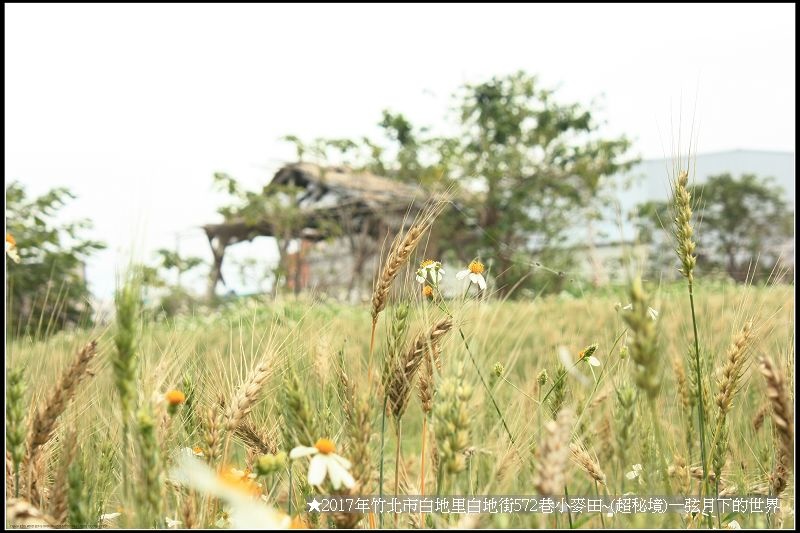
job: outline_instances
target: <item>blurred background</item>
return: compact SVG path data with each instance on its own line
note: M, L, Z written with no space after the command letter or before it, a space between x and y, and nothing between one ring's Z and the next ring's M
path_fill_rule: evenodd
M683 167L689 170L698 214L699 268L724 283L793 281L794 271L795 5L463 5L5 5L5 156L7 253L12 245L21 262L7 261L7 305L20 317L11 330L23 331L34 317L47 316L58 328L108 311L119 275L134 263L146 277L150 304L168 316L218 301L250 295L310 293L356 303L369 295L377 261L391 238L429 199L447 196L450 201L426 246L453 274L475 258L487 264L491 293L520 299L553 292L575 296L625 280L629 259L651 279L671 280L678 274L670 242L669 185Z

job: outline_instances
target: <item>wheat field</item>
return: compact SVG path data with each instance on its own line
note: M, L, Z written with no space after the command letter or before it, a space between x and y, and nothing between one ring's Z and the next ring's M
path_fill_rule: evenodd
M782 511L772 514L572 514L389 515L305 512L305 498L312 494L564 495L701 494L704 483L694 381L692 324L685 284L644 281L642 286L655 313L636 312L635 294L626 287L588 292L582 297L542 297L527 301L498 301L473 289L454 301L424 294L414 279L415 264L407 257L389 284L400 290L383 293L384 305L347 306L312 297L246 300L219 310L169 323L150 323L139 315L134 284L120 291L116 321L93 331L62 332L44 341L15 340L7 346L7 492L10 521L91 527L235 527L244 523L235 496L175 480L182 452L209 464L221 486L252 497L277 523L297 527L504 527L793 527L793 293L789 287L694 284L706 418L707 493L779 495ZM298 446L323 448L323 440L349 461L353 484L307 483L308 460L285 455ZM652 333L652 355L638 354ZM716 443L724 432L728 446Z
M465 284L461 297L445 297L439 288L445 274L442 264L417 249L446 203L433 202L391 242L377 274L371 302L349 307L320 298L253 298L167 322L155 322L142 312L141 284L133 275L119 285L114 322L94 331L72 330L39 341L16 339L8 345L6 433L7 514L10 525L76 527L391 528L506 527L724 528L793 526L794 374L793 293L787 285L704 283L697 269L693 212L686 171L673 182L674 238L683 282L644 280L633 271L624 285L566 295L513 300L492 297L484 264L476 259L454 276ZM497 512L474 513L344 512L331 504L321 514L305 503L313 496L380 497L517 495L554 499L616 497L714 498L759 495L773 500L767 513L737 508L629 513L619 506L588 513L571 508L561 513Z

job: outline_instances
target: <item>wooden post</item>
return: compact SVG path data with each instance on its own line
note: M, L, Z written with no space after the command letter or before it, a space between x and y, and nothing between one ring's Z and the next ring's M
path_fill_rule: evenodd
M213 263L211 267L207 292L207 298L210 303L214 300L216 293L216 287L219 281L225 282L221 272L221 269L224 258L225 250L228 244L228 237L216 236L207 233L213 256ZM215 237L217 242L214 243Z

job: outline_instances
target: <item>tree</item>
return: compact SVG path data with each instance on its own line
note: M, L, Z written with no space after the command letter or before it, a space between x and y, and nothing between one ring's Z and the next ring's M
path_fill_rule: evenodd
M201 258L192 256L186 257L181 256L178 252L162 248L156 252L161 260L161 268L169 271L174 269L176 272L176 286L181 289L181 277L188 272L205 263Z
M384 140L345 143L341 140L327 141L330 147L346 146L357 167L388 177L421 185L432 192L448 190L454 195L453 209L446 210L437 222L428 248L429 252L464 262L476 257L492 262L500 294L506 293L515 287L536 288L551 282L527 278L534 264L543 264L559 271L571 267L572 255L562 251L567 229L589 223L598 216L597 201L609 178L629 169L637 160L626 156L631 144L625 137L606 139L598 137L599 125L591 110L577 104L564 104L556 101L552 90L541 87L537 77L519 72L475 85L466 85L456 96L460 134L453 137L434 136L425 128L415 128L404 115L384 110L380 125L384 134ZM300 157L306 147L293 135L285 140L295 142ZM317 139L313 146L326 146L326 141ZM448 243L448 249L440 251L438 243ZM328 160L328 151L316 152ZM550 288L560 290L558 282Z
M289 257L289 246L306 221L296 201L301 191L298 187L266 184L260 192L244 190L236 179L224 173L215 173L214 180L216 186L228 192L232 199L232 203L217 209L227 222L232 220L241 219L247 224L256 227L262 220L269 220L278 248L280 258L274 274L276 283L282 276L285 280L289 273L288 263ZM209 300L213 300L213 292L218 280L212 276L209 285ZM215 255L215 270L219 276L222 255L217 251ZM296 291L299 291L298 279L294 279ZM251 239L260 234L254 229ZM334 228L322 228L333 232ZM299 277L299 270L294 274Z
M23 185L13 181L6 189L6 228L16 241L21 263L7 263L7 292L6 300L8 312L7 331L12 335L33 335L40 336L60 330L69 325L90 324L93 318L89 292L83 269L86 260L92 253L105 247L103 243L85 238L84 233L93 226L87 219L61 223L56 221L59 210L75 196L66 188L55 188L36 198L29 198Z
M137 274L142 283L145 301L150 303L150 309L156 317L163 317L170 318L182 313L189 313L195 305L199 303L199 298L181 285L181 276L204 264L203 260L197 257L190 256L186 257L182 256L176 251L163 248L156 251L158 262L155 266L145 265L136 265ZM175 270L174 284L171 281L172 276L166 275Z
M720 268L736 281L745 281L752 272L756 261L765 267L755 272L756 276L769 275L780 259L780 246L793 238L793 214L784 199L786 193L769 178L763 179L751 174L746 174L737 179L727 173L709 177L705 184L689 186L689 191L695 201L699 224L696 230L698 257L698 268L712 269ZM665 226L668 231L671 219L668 202L649 202L640 206L637 218L641 240L657 244L665 240Z
M598 124L590 110L578 104L562 104L555 100L553 91L542 87L536 77L521 72L475 85L466 85L459 95L461 128L458 178L463 186L476 192L467 206L468 216L481 226L476 238L462 249L465 260L472 256L496 260L495 275L499 277L498 290L504 294L517 284L532 286L536 280L523 280L531 270L531 258L567 270L572 257L559 251L567 229L584 219L582 211L591 205L608 178L630 168L636 160L625 157L631 144L626 138L602 139L597 137Z

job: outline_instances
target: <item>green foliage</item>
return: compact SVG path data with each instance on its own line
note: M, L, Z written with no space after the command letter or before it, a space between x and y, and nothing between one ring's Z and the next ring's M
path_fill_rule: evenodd
M735 280L743 281L752 270L757 259L760 267L755 273L755 279L769 275L779 260L778 246L793 237L793 214L783 199L785 195L779 186L775 186L771 178L763 179L751 174L743 175L737 179L727 173L709 177L705 184L688 186L688 190L697 203L694 207L700 222L695 234L697 240L698 268L708 271L719 269ZM639 239L666 250L671 246L668 233L664 228L669 228L671 216L667 202L651 202L640 204L635 220L639 231ZM670 263L650 265L657 269L675 266Z
M459 166L460 181L481 192L472 196L466 205L469 217L483 229L461 249L466 256L493 257L498 263L495 273L503 275L498 285L502 294L520 282L522 287L532 285L522 277L529 268L520 269L514 254L535 255L555 251L557 242L580 217L580 210L589 206L604 184L604 179L627 169L636 161L624 157L631 143L624 137L609 140L596 138L598 125L591 111L578 104L562 104L555 101L553 91L542 87L536 77L520 72L509 76L492 79L484 83L465 86L459 95L461 115L460 159ZM569 267L569 257L560 260Z
M181 313L190 313L199 302L199 297L188 290L181 285L181 277L185 274L204 264L203 260L197 257L182 257L178 252L166 249L159 249L156 253L159 260L157 266L139 265L135 267L136 274L141 281L145 302L150 301L150 311L154 313L157 318L171 318ZM171 282L165 274L171 272L176 272L175 282Z
M13 464L15 496L19 496L19 470L25 454L25 439L26 435L25 414L25 405L24 400L26 389L24 369L20 367L7 370L6 419L6 446Z
M345 146L356 158L355 167L405 182L420 184L431 192L447 190L453 192L455 208L446 210L437 221L428 248L429 253L451 260L466 263L475 256L493 263L499 292L534 290L561 291L564 281L550 272L570 269L575 259L558 247L568 228L586 222L589 215L598 211L596 204L610 177L629 169L636 160L626 157L631 143L624 137L605 139L597 137L598 123L591 110L578 104L563 104L555 100L553 91L542 87L536 77L521 72L504 77L496 77L483 83L465 86L455 96L457 103L458 134L451 137L432 136L425 128L415 128L404 115L384 110L380 125L385 139L347 143L317 139L313 145L327 147ZM534 265L537 261L549 266L548 275L535 275ZM331 163L329 150L316 151L321 163ZM297 137L287 135L286 140L304 147Z
M196 257L182 257L177 253L179 252L161 248L156 253L161 257L161 267L168 270L174 269L180 274L185 273L203 264L203 259Z
M30 198L21 183L13 182L6 189L6 228L16 241L21 263L7 262L7 292L6 301L9 312L7 330L12 335L42 336L62 329L70 325L89 324L92 318L88 287L83 272L85 261L92 253L105 247L101 242L85 238L85 232L93 227L88 219L61 223L58 216L62 206L75 197L67 188L55 188L36 198Z
M112 359L112 366L117 393L122 407L123 419L127 425L132 416L133 411L138 402L138 392L136 386L138 374L138 363L139 339L141 324L141 280L133 273L115 293L116 321L117 326L114 341L117 349Z
M240 220L252 228L251 239L263 234L263 224L268 221L269 231L277 240L280 253L280 261L274 272L274 279L285 278L288 271L287 264L287 253L290 242L304 227L313 226L322 234L331 239L341 234L342 226L327 220L309 220L299 207L298 201L303 190L294 186L277 185L269 183L259 192L246 190L232 177L223 173L216 173L213 178L217 186L227 191L231 197L231 203L218 209L218 212L224 216L226 221ZM350 146L349 142L329 141L345 150Z

